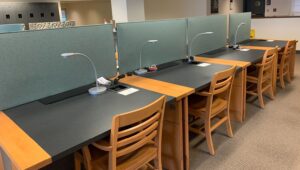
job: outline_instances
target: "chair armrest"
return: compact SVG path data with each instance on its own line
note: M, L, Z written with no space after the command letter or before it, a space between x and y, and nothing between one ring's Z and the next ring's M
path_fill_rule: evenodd
M262 67L263 65L259 63L254 65L257 67Z
M109 152L112 151L112 147L107 141L103 140L93 143L92 144L93 146L101 150Z
M195 94L202 96L208 96L206 97L211 96L214 94L210 93L204 91L202 92L196 92Z

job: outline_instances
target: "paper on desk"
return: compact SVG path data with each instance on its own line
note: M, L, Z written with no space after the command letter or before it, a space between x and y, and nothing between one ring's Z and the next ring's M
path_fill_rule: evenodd
M239 51L250 51L250 49L239 49Z
M134 88L129 88L120 92L117 92L122 95L127 96L136 92L139 91L138 89Z
M274 42L274 40L267 40L267 42Z
M202 67L206 67L212 64L206 63L199 63L201 64L197 64L197 66Z

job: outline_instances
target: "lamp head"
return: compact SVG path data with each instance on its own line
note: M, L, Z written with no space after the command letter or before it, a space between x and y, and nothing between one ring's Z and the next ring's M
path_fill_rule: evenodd
M210 34L214 34L214 32L204 32L203 34L207 35Z
M73 56L77 54L75 53L62 53L61 56L66 59L66 58L70 58L68 57Z
M157 40L149 40L146 42L151 43L157 43L159 41Z

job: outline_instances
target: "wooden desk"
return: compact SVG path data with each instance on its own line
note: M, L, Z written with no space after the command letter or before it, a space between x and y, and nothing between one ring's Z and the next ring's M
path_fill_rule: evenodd
M246 83L247 69L252 63L256 63L261 61L265 51L259 50L252 50L243 52L230 49L225 47L203 54L197 55L195 58L196 61L201 62L221 64L231 65L235 65L241 67L241 71L236 73L235 79L234 79L232 95L230 108L232 120L236 120L240 122L244 122L246 115Z
M31 169L38 169L72 154L83 147L109 135L111 127L112 119L114 115L134 110L145 106L157 99L162 95L160 94L141 89L133 94L126 96L121 95L116 92L110 91L98 96L92 96L84 94L61 101L56 103L45 105L37 101L10 109L4 111L0 113L0 147L4 150L6 155L11 159L12 169L24 170ZM169 96L167 102L173 101L175 99Z
M121 82L130 85L167 95L170 95L176 99L176 105L175 110L173 106L166 107L165 118L163 136L167 136L163 140L163 148L165 155L163 162L164 168L175 170L178 169L189 169L189 141L188 118L188 96L196 91L209 86L212 77L214 73L229 68L229 66L219 65L212 65L206 68L184 63L183 63L155 72L146 74L142 76L132 76L122 79ZM173 154L175 150L177 154ZM179 138L183 136L185 138Z

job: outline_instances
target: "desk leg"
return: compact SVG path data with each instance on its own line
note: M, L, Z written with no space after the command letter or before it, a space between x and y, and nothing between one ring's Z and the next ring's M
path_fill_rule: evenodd
M185 169L188 170L190 169L190 165L189 152L189 123L188 119L189 121L188 112L188 97L185 97L183 100L183 118L185 119L183 119L184 141L185 139L184 144L184 155Z
M246 110L246 82L247 70L246 68L242 68L244 69L240 72L236 73L236 75L233 84L231 97L230 110L231 120L236 120L234 121L242 122L245 120Z
M182 120L183 112L182 105L183 107L182 99L171 104L167 104L165 112L162 139L162 162L164 168L170 170L183 170L184 168L184 147L183 122Z
M276 54L274 59L273 70L274 70L272 79L273 81L273 86L272 84L273 88L274 95L276 95L276 91L277 85L276 87L277 83L277 71L278 63L277 65L278 61L278 51L277 54Z
M0 150L0 170L4 170L4 165L2 156L1 149Z
M295 65L296 59L296 48L291 56L290 63L290 74L292 81L294 78Z

